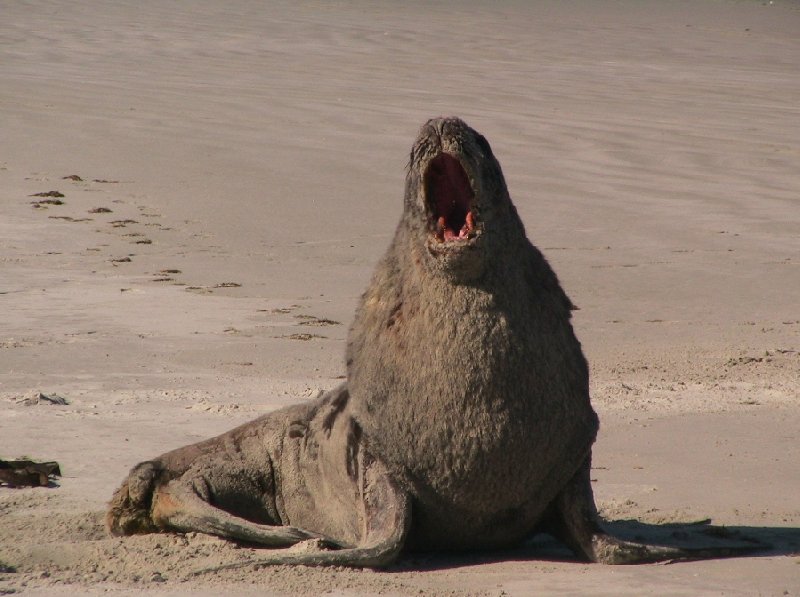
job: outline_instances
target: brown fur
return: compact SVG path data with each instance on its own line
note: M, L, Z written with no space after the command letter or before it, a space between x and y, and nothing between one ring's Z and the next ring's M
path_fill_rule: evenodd
M591 451L599 423L589 401L587 365L570 323L571 304L541 253L529 242L509 196L500 167L485 139L461 121L450 117L426 122L412 150L407 175L404 212L393 241L362 298L347 344L347 383L313 402L277 411L210 440L181 448L135 467L112 499L107 517L108 530L118 535L161 530L198 531L279 548L309 539L317 544L307 552L277 552L253 562L382 566L392 561L401 549L460 549L510 547L543 529L560 538L581 558L614 564L692 557L691 551L623 542L604 533L599 525L589 478ZM698 556L734 554L704 550Z
M571 304L542 254L530 244L507 191L501 170L486 141L458 119L435 120L424 127L412 151L407 178L404 212L391 246L379 265L356 313L347 352L348 379L355 417L360 421L379 456L414 499L414 544L428 548L494 547L512 544L530 534L547 506L587 458L599 424L589 402L587 365L569 321ZM471 245L463 242L441 243L432 235L430 206L426 200L425 175L430 161L444 152L456 158L466 173L474 193L475 235Z

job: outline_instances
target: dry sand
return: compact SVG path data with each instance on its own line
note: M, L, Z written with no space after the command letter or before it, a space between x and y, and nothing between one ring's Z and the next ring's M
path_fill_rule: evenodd
M18 570L0 575L0 594L308 594L800 594L800 10L795 2L667 1L467 2L457 4L417 2L64 2L3 2L0 21L0 457L58 460L65 474L56 488L0 489L0 561ZM427 117L457 113L489 137L530 236L549 258L576 305L575 326L592 367L594 402L603 422L594 460L595 493L606 517L658 523L704 518L775 546L762 556L664 566L608 567L576 563L550 545L505 554L409 558L388 572L278 568L234 571L182 582L183 574L198 567L247 559L254 551L204 536L162 535L112 540L101 528L103 506L130 466L165 450L195 441L334 385L342 374L344 341L353 308L400 215L405 157L419 126ZM38 391L68 398L67 406L24 405ZM63 192L63 205L33 207L34 193Z

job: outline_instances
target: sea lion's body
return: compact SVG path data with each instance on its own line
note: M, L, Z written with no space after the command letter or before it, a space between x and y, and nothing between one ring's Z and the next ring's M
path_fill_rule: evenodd
M385 257L381 260L357 311L346 352L353 413L372 443L372 449L414 499L411 543L431 549L509 546L531 534L547 506L587 458L597 430L597 419L590 405L587 365L570 323L571 304L541 253L531 245L508 195L498 163L458 121L442 119L423 128L412 155L407 182L404 213ZM426 197L425 173L438 165L428 166L444 152L458 161L441 164L439 181L428 181L429 196L452 192L473 195L459 200L468 202L476 237L448 242L431 237L431 209L437 197ZM458 185L463 174L471 186Z
M599 526L589 477L591 449L599 425L589 399L587 364L570 323L571 303L543 256L528 240L511 200L500 168L486 140L460 120L451 118L426 122L412 149L406 181L404 212L393 241L362 298L347 342L347 383L310 403L279 410L210 440L175 450L136 466L112 499L107 517L108 529L118 535L159 530L199 531L279 548L313 538L321 544L304 552L276 552L254 562L380 566L390 563L403 548L428 550L511 547L543 529L557 536L584 560L629 563L690 556L687 551L623 542L607 535Z

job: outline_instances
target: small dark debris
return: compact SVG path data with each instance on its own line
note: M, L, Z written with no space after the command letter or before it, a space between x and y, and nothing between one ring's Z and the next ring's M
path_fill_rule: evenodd
M51 191L42 192L29 195L35 197L48 197L61 198L65 196L64 194L56 190Z
M143 239L135 241L135 244L152 244L152 240L148 239Z
M182 273L181 270L177 269L163 269L158 272L161 274L178 274Z
M79 181L83 181L83 180L79 175L73 174L74 175L70 175L62 177L63 180L69 180L78 182Z
M108 184L115 184L120 182L117 180L97 179L93 179L93 182L97 183Z
M243 286L239 283L233 282L224 282L215 285L214 288L228 288L239 287Z
M138 221L131 219L124 219L120 220L116 220L109 222L115 227L124 227L128 224L134 224L138 223Z
M47 405L69 405L70 403L67 399L56 394L47 395L40 392L32 396L18 399L16 403L28 406L44 404Z
M68 405L69 401L65 398L56 394L48 395L43 393L39 393L37 398L39 404L46 403L57 405Z
M153 279L152 281L155 282L167 282L174 281L174 279L173 278L164 276L165 277L158 277Z
M46 486L52 481L52 477L61 477L60 467L57 462L48 462L38 463L28 460L24 460L10 461L0 460L0 484L5 484L10 487L27 487Z
M123 257L121 258L116 258L109 260L113 263L127 263L132 261L130 257Z
M112 213L112 210L108 208L104 207L97 207L92 209L87 213Z

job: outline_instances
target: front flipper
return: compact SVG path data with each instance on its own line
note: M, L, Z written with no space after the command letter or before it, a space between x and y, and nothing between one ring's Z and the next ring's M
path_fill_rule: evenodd
M680 547L669 545L660 545L627 541L608 534L601 526L594 502L590 481L590 457L587 458L583 466L554 500L543 529L565 543L579 557L587 561L608 564L638 564L668 561L708 559L741 556L768 549L768 545L760 543L745 545L715 545L692 547Z
M656 562L685 561L743 556L769 549L769 545L764 544L697 547L684 547L666 546L625 541L601 531L592 535L592 556L591 560L599 563L616 565L652 563Z

